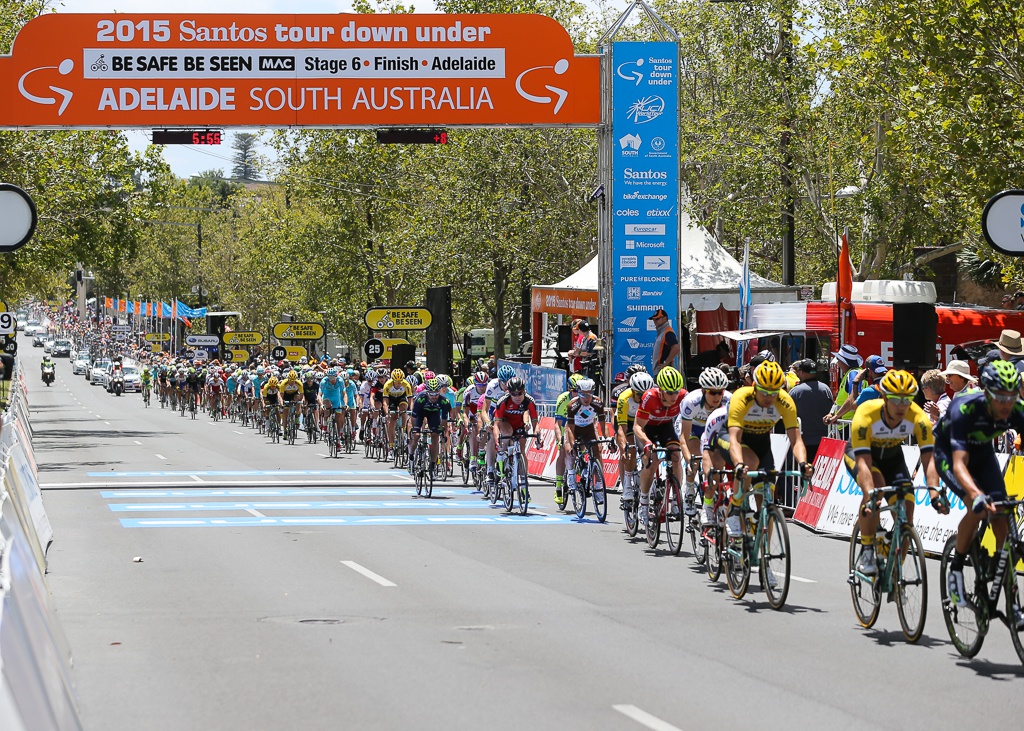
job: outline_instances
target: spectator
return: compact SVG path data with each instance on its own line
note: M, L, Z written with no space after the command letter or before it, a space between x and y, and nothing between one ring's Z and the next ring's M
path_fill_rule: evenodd
M947 383L953 392L953 398L964 393L977 383L977 378L971 374L969 365L966 361L960 360L952 360L942 374L946 379Z
M887 370L880 356L873 355L868 357L865 363L865 369L861 372L862 380L861 390L856 399L856 405L859 405L867 401L883 397L877 385L880 380L885 374Z
M663 308L659 308L648 319L653 322L657 330L652 356L652 375L656 375L663 367L677 365L676 359L680 351L680 344L676 334L671 326L667 312Z
M567 352L570 360L569 365L570 371L575 373L579 371L581 367L582 359L579 347L581 346L584 339L584 333L578 328L583 319L576 318L571 321L572 343L572 348Z
M1024 310L1024 291L1018 291L1014 293L1014 308L1018 310Z
M1024 344L1022 344L1021 333L1015 330L1006 329L1001 332L1000 337L996 345L1001 354L1002 359L1010 361L1015 361L1024 356Z
M950 403L950 398L946 393L946 376L937 369L927 370L921 377L920 383L925 399L923 409L930 419L933 426L940 420L945 413Z
M856 396L855 381L858 374L857 369L864 363L855 346L847 344L842 346L838 352L832 353L839 367L840 373L838 391L836 395L836 407L842 407L851 395Z
M1009 294L1005 294L1002 298L1000 308L1003 309L1015 309L1015 305L1013 296Z
M817 379L817 362L811 359L805 359L793 363L793 369L801 382L789 391L796 405L797 414L800 420L801 431L807 451L807 462L813 462L822 438L828 434L824 419L830 412L833 402L833 396L829 387Z
M579 343L577 350L580 362L580 367L578 370L585 373L587 377L592 377L590 371L592 366L588 364L588 360L593 354L598 342L597 336L591 330L589 323L585 321L581 321L577 327L583 336Z

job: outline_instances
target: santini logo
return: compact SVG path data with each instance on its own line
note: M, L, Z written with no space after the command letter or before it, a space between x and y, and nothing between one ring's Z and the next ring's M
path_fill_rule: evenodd
M645 170L645 171L632 169L627 167L624 171L624 180L667 180L668 174L664 171Z

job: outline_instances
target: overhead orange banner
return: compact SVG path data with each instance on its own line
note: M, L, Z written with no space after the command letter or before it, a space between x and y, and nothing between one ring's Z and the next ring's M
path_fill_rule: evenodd
M382 15L60 14L39 15L20 30L9 57L0 57L0 128L78 128L288 126L322 127L460 125L523 125L592 126L600 123L599 58L575 55L569 34L553 19L539 15Z
M596 317L598 313L598 292L594 290L562 289L534 286L532 290L532 312L538 313L561 314L588 317Z

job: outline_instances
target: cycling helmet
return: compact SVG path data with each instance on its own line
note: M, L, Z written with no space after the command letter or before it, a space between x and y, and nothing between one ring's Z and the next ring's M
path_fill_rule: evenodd
M581 395L584 394L592 394L596 385L592 379L584 378L577 383L577 388Z
M267 383L268 387L274 388L278 386L279 384L278 378L275 376L271 376Z
M980 375L980 384L987 391L1018 391L1021 385L1021 378L1019 373L1011 362L1000 359L992 362L985 366Z
M776 358L774 354L769 350L765 349L758 352L756 356L757 358L761 358L763 362L776 362Z
M436 374L430 370L425 370L422 375L425 382L436 377Z
M699 383L702 389L719 390L725 390L728 386L728 378L718 367L710 367L703 370L699 377Z
M303 380L309 380L313 378L314 377L314 373L311 369L307 369L304 373L303 376Z
M439 394L441 386L437 378L431 378L426 380L425 384L427 392L431 395L435 395Z
M756 386L768 391L778 391L785 385L786 381L785 375L781 367L774 361L766 361L756 367L753 373L753 379Z
M414 360L411 360L407 361L404 367L407 369L415 370L417 367L417 365Z
M671 392L680 392L684 387L684 379L677 369L671 366L667 366L658 373L656 380L658 386L662 391Z
M646 367L642 364L638 363L634 363L627 368L626 373L627 377L631 377L633 375L637 373L646 373L647 371Z
M403 382L405 379L405 372L399 369L395 369L391 371L391 379L397 383Z
M299 363L300 365L304 365L308 363L308 359L306 356L302 356L301 358L300 356Z
M897 370L893 369L888 371L882 378L879 383L879 388L885 396L911 397L917 396L918 388L917 382L911 374L904 370Z
M452 384L451 378L447 374L442 374L438 376L437 375L437 379L440 383L442 387L450 387Z
M287 376L287 380L297 380L298 378L298 373L293 369L288 372Z
M644 371L633 373L629 380L629 384L634 393L642 393L654 387L655 381L653 377L648 373Z
M487 373L483 371L479 371L474 374L473 379L474 383L481 386L486 385L489 381L489 377Z
M526 387L523 379L519 377L514 377L508 380L507 386L509 393L524 393Z
M514 369L508 365L503 365L497 369L497 378L503 382L507 382L516 375Z
M256 374L258 375L262 375L266 371L265 370L263 366L258 366L256 369Z
M337 367L332 367L327 370L326 375L329 377L336 377L339 375L339 371Z
M378 378L382 379L386 379L389 375L389 371L385 367L380 367L377 371Z
M569 390L578 390L578 385L581 380L583 380L583 376L579 373L575 373L568 377L568 386Z

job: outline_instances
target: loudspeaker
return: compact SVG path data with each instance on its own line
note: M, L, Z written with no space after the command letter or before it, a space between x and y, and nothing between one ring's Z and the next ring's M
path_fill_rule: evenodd
M567 352L572 349L573 345L572 346L573 337L571 325L563 325L558 325L557 342L557 348L558 352L563 353Z
M904 369L920 368L925 370L935 368L937 363L937 315L934 304L929 303L894 303L893 308L893 368Z
M392 368L396 367L401 368L407 362L415 359L416 350L415 345L403 343L393 345L391 351L391 360Z
M450 373L449 365L453 356L451 301L451 286L429 288L426 291L425 305L431 314L431 324L427 327L425 343L426 347L428 368L436 373Z

